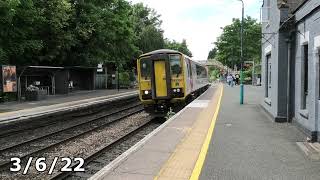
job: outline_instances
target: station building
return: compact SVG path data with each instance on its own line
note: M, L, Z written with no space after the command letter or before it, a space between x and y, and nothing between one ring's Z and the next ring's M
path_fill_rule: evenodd
M319 81L320 35L320 0L264 0L262 8L262 83L264 90L264 101L261 103L264 108L272 117L277 122L292 122L302 129L313 141L320 141L320 94Z

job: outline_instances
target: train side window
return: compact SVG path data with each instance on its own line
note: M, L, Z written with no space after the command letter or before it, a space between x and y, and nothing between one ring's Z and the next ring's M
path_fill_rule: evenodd
M188 60L186 61L187 69L186 67L187 71L187 76L190 77L190 69L189 65Z
M196 70L198 79L199 78L205 78L206 76L206 72L205 68L201 67L203 66L196 65Z
M189 68L190 74L190 76L191 78L193 73L192 72L192 65L190 59L188 59Z

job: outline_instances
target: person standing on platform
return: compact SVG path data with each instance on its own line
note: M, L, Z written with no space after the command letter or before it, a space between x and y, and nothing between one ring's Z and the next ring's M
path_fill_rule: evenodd
M236 79L234 75L230 76L232 77L232 81L231 86L232 87L235 85L236 81Z
M227 82L229 86L231 86L233 82L233 76L232 78L231 74L228 74L227 78Z
M238 85L239 85L239 82L240 76L241 75L237 74L235 76L235 84Z

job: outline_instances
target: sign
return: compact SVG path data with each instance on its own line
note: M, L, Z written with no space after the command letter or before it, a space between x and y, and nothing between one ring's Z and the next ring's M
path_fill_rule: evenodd
M98 64L97 72L103 72L103 64Z
M16 66L12 66L4 65L2 67L2 78L3 92L17 92L17 85L16 70Z

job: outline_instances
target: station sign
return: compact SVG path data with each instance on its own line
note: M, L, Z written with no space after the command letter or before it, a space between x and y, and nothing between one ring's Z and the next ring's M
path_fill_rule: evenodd
M2 73L2 91L5 92L17 92L17 77L16 66L2 65L1 71Z

